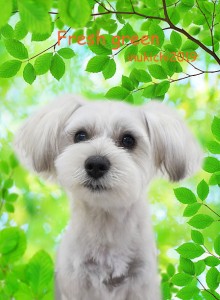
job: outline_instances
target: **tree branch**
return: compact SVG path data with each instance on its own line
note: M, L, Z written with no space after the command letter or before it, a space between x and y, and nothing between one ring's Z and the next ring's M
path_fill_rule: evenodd
M164 9L165 21L169 24L172 29L183 34L184 35L190 40L197 44L199 46L214 58L219 65L220 65L220 59L216 54L216 53L211 50L198 40L192 36L186 31L185 30L178 27L172 23L169 17L166 5L166 0L162 0Z
M135 12L118 11L113 11L107 10L106 12L96 13L91 14L91 16L98 16L112 14L118 14L131 15L135 15L148 19L154 19L158 20L165 21L165 19L161 17L153 16L146 15L139 13L135 11Z

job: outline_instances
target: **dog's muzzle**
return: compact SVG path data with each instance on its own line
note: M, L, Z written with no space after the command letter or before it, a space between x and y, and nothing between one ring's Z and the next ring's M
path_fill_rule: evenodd
M85 169L88 175L94 179L98 179L102 177L107 173L110 168L110 163L108 159L106 157L96 155L98 156L91 156L85 160Z

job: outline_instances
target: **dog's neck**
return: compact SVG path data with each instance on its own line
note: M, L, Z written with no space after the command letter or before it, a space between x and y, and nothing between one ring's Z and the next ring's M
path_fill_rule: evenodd
M123 223L125 219L129 217L129 215L136 203L128 207L113 207L109 208L95 207L83 201L77 200L75 200L72 209L73 213L79 213L79 211L86 217L90 219L97 219L98 218L110 221L114 221L116 222Z

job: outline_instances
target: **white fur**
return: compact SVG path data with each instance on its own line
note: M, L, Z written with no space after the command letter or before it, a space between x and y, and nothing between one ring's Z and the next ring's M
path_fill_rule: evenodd
M156 250L148 206L145 200L145 194L148 183L158 172L167 174L170 180L177 181L196 171L200 164L201 156L200 148L181 119L175 111L159 102L153 101L141 107L136 107L120 102L98 101L90 103L72 96L62 98L42 109L34 116L30 118L17 134L15 141L15 147L19 157L30 168L48 177L52 176L63 186L69 195L71 207L71 219L68 228L63 237L58 253L56 271L57 299L70 300L161 300L159 279L157 268ZM99 155L107 157L111 164L110 170L102 178L98 179L98 184L106 190L92 191L83 185L86 181L95 184L87 174L84 167L85 160L92 155ZM127 150L117 144L124 132L131 132L137 141L134 150ZM81 129L89 131L90 139L84 142L73 143L75 133Z

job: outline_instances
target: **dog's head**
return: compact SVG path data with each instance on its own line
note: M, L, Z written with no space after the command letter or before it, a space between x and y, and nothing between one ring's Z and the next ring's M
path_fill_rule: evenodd
M99 101L89 102L68 96L50 104L28 119L16 136L15 147L18 155L24 163L36 172L55 177L64 187L80 201L85 201L92 205L108 208L110 207L127 206L140 198L145 186L155 174L159 170L166 174L173 181L177 181L193 173L199 166L201 158L201 151L185 124L173 110L161 103L153 101L141 107L136 107L120 102Z

